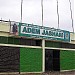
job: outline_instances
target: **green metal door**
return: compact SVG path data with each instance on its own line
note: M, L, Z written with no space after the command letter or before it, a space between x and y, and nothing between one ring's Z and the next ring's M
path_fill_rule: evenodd
M75 51L73 51L69 50L71 51L66 50L62 50L64 51L60 51L60 69L63 70L70 70L75 69Z
M34 48L20 48L20 71L23 72L38 72L42 71L42 49Z

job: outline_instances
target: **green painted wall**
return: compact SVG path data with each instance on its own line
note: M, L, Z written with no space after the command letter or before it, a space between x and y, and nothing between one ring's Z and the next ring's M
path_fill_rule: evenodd
M38 72L42 71L42 49L28 48L20 48L20 71L23 72Z
M7 44L18 44L19 46L20 42L19 38L14 37L10 37L0 36L0 43Z
M0 43L2 43L6 44L8 41L8 37L0 36Z
M63 50L65 51L60 51L60 70L70 70L75 69L75 51L69 51Z
M47 41L46 40L45 47L52 47L59 48L60 47L60 43L59 42Z

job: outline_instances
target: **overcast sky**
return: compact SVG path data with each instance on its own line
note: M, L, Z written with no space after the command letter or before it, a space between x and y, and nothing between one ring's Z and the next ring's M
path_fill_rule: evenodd
M23 0L23 18L22 22L27 23L31 23L32 25L32 23L36 25L42 25L41 16L41 0ZM17 21L20 22L21 20L21 15L20 17L21 11L20 13L21 7L21 0L0 0L0 18L2 18L4 20L9 20L9 19L13 21ZM56 0L43 0L43 4L44 12L43 11L44 15L44 26L52 27L57 28L58 28L57 13L57 4ZM72 31L72 29L71 16L69 0L58 0L59 4L59 12L60 26L59 25L60 29L62 29ZM71 0L72 5L73 17L74 19L74 0ZM74 27L75 29L75 25L74 23Z

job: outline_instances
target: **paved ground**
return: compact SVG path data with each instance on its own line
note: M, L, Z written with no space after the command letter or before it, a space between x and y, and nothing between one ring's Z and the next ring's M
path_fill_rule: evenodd
M75 75L75 71L69 71L67 72L50 72L39 74L0 74L1 75Z
M75 75L75 71L71 71L69 72L52 72L40 74L21 74L24 75Z

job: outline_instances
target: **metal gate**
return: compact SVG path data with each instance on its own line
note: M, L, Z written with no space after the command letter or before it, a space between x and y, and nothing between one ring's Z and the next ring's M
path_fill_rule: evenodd
M19 72L19 66L20 62L19 64L20 60L20 49L16 47L12 47L6 46L8 47L2 46L0 46L0 72Z

